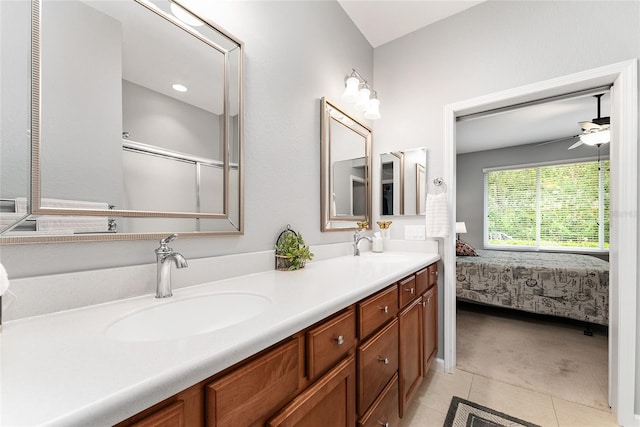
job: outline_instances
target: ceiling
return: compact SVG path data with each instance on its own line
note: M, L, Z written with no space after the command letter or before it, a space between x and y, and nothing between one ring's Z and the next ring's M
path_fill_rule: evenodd
M338 0L339 3L360 31L374 48L428 25L476 5L484 1L457 0L342 0Z
M456 144L458 153L464 153L543 142L563 138L568 138L555 143L564 144L568 147L576 141L570 138L581 131L578 122L590 120L597 117L597 103L590 93L576 98L543 103L533 106L514 109L509 111L458 122L456 129ZM337 0L341 6L367 40L375 48L431 24L463 11L484 1L433 0ZM608 116L610 109L609 93L602 97L601 116Z
M458 121L456 128L456 145L458 154L543 142L567 138L553 143L570 146L578 140L571 137L581 133L579 122L589 121L597 117L597 101L592 94L584 94L575 98L545 102L540 104L513 109L509 111ZM601 99L601 117L610 116L610 92L606 92ZM596 92L603 93L602 89Z

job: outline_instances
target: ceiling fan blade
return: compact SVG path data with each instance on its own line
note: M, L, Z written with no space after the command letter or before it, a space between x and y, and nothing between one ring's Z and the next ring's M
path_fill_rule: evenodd
M560 142L572 139L577 137L580 135L574 135L572 136L564 137L551 140L544 141L537 144L535 145L537 146L541 146L553 143Z
M602 126L593 122L586 121L584 122L579 122L580 128L584 131L592 131L599 130L603 127Z
M583 144L582 140L579 139L579 140L568 148L568 150L570 150L575 148Z

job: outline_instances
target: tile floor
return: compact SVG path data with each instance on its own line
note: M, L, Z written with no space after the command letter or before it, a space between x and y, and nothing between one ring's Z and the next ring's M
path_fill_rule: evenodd
M533 391L460 370L456 370L455 374L446 374L438 370L431 370L423 382L408 413L402 419L400 427L442 427L448 410L451 398L455 395L543 427L616 427L615 416L611 413L574 403L543 393Z

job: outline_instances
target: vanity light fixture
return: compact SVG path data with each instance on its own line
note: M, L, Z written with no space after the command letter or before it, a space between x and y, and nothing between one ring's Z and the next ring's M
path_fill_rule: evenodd
M354 103L357 110L364 112L364 117L375 121L381 117L379 109L380 102L377 96L377 93L361 75L353 68L352 71L345 81L346 86L341 98L345 102L350 103Z
M173 84L172 87L175 91L182 92L187 92L187 87L181 84L175 83L177 84Z
M204 25L204 23L186 10L178 4L172 1L170 4L170 8L171 12L177 19L190 26L195 27Z

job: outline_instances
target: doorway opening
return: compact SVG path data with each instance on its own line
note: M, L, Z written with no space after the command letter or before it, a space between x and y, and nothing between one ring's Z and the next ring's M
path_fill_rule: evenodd
M638 177L636 166L638 153L637 60L631 60L595 69L459 102L445 106L445 135L444 154L445 181L449 183L448 202L451 207L450 223L455 223L456 177L456 118L459 116L586 89L612 83L612 115L615 119L612 124L611 163L611 223L609 333L609 403L617 415L618 423L624 426L632 426L634 422L636 345L637 257L637 205ZM444 271L444 368L446 372L453 372L456 366L456 298L455 275L455 237L444 240L443 255Z

